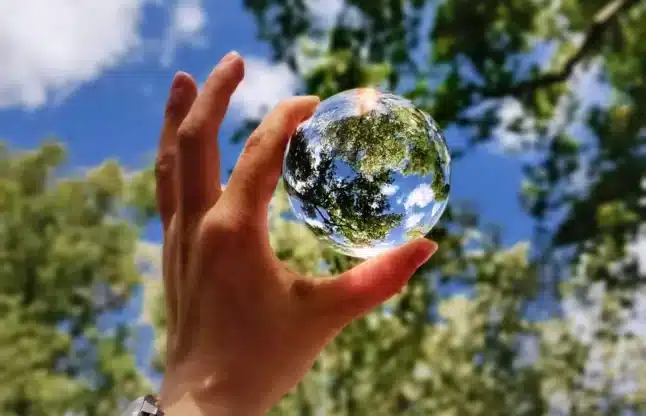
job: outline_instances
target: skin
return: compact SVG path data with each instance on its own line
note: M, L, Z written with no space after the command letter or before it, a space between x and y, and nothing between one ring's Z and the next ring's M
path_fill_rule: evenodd
M268 114L247 142L225 189L221 186L217 136L232 94L244 76L243 58L233 51L224 57L210 75L201 93L191 75L179 72L173 80L166 109L156 166L158 205L164 229L163 267L168 320L167 367L160 398L167 415L263 415L299 382L310 369L321 350L349 323L382 303L401 290L413 273L438 249L435 243L421 238L363 263L335 278L319 279L298 275L277 259L270 246L267 220L268 206L281 174L282 158L286 144L300 122L310 117L319 103L319 98L310 96L294 97L282 102Z

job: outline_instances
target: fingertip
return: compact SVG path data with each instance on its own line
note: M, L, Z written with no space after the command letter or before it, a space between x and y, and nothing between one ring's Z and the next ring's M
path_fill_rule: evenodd
M418 269L429 260L431 256L435 253L438 247L437 243L423 238L419 238L411 241L403 245L388 251L378 256L368 260L355 268L355 274L373 275L372 279L377 279L381 282L378 286L387 291L395 287L399 287L405 284L416 271Z
M321 98L315 95L304 95L306 96L301 96L300 98L317 105L321 102Z
M173 80L174 83L186 81L191 81L193 78L190 74L184 71L180 70L175 73Z
M172 81L168 98L166 105L165 116L165 125L162 134L162 145L166 143L170 138L166 136L175 136L177 127L186 116L190 109L197 95L197 87L192 76L182 70L175 73Z
M315 95L305 95L307 96L302 96L299 98L303 101L303 105L308 107L311 109L312 113L320 103L321 101L320 97L319 97Z
M366 261L343 273L335 279L321 281L318 286L319 295L324 309L337 316L343 324L361 315L383 303L402 290L418 269L434 254L438 247L436 242L420 238L388 251Z
M438 244L431 240L424 238L419 238L407 243L411 247L410 258L410 264L417 268L421 266L428 261L437 250L438 248Z
M194 78L189 74L179 70L174 76L171 85L167 107L167 116L182 118L186 116L186 113L192 104L197 94L197 87Z
M238 56L238 57L228 63L229 69L233 74L236 78L242 79L244 77L245 69L245 63L243 58L239 55Z
M237 59L241 56L240 55L236 50L233 50L231 51L222 57L220 63L225 63L235 59Z
M244 60L240 54L235 51L233 51L226 55L225 55L212 71L211 75L218 73L226 76L233 80L237 80L238 83L244 77L245 65Z
M306 95L304 96L297 96L292 98L290 105L287 104L288 110L293 118L293 122L298 124L311 117L320 103L320 98L314 95ZM295 124L288 127L292 130L296 128Z
M171 85L171 91L175 93L181 93L187 90L193 89L196 85L195 79L188 73L183 71L177 71L174 76Z

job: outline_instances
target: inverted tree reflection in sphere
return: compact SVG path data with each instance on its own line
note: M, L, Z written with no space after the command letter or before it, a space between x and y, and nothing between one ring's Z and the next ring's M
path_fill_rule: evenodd
M368 88L345 91L322 102L313 116L301 124L291 139L284 157L283 175L291 206L296 217L301 220L320 238L342 253L355 257L368 258L400 245L413 238L423 236L436 224L446 207L450 186L450 155L443 135L431 117L402 97Z

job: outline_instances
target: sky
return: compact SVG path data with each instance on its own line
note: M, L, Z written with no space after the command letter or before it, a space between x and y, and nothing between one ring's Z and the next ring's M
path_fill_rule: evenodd
M66 174L79 174L107 159L117 159L129 169L143 168L153 162L168 88L174 73L179 70L188 71L202 84L222 56L234 49L246 59L246 77L234 95L220 134L222 178L233 167L242 146L231 144L229 139L242 120L249 116L261 116L281 99L291 96L298 87L298 79L285 65L270 62L270 47L259 40L253 16L244 9L242 0L229 1L175 0L117 0L105 1L83 0L0 0L0 140L6 141L12 149L21 150L35 148L44 141L54 138L63 141L69 150ZM518 206L517 194L520 177L519 161L497 152L484 149L453 165L451 198L471 200L480 207L486 220L503 225L506 231L506 241L510 243L530 237L531 225ZM316 11L320 22L331 22L339 8L339 0L308 0ZM161 227L154 223L144 231L143 238L154 244L141 245L142 251L154 258L161 239ZM143 291L138 291L130 307L118 316L108 317L104 325L141 316ZM145 365L149 356L151 336L150 328L145 326L136 347L140 364ZM458 132L447 132L448 145L462 142Z
M117 0L105 1L83 0L0 0L0 140L6 141L12 149L30 149L51 138L61 140L68 148L68 163L64 170L69 174L79 174L107 159L117 159L129 169L143 168L153 162L168 88L174 73L179 70L191 72L201 84L222 56L232 50L238 51L246 60L246 77L234 96L220 135L222 178L234 165L242 145L230 144L229 139L242 120L249 116L262 116L267 109L293 94L299 81L285 65L270 62L270 47L259 40L253 16L244 9L242 0L229 1L175 0ZM452 166L452 200L470 200L480 208L485 220L502 225L505 231L505 240L508 244L531 237L531 224L518 205L517 191L520 179L520 162L499 152L493 147L478 151ZM320 22L330 22L339 10L339 0L308 0L316 11ZM108 321L127 319L140 315L143 293L139 290L129 309ZM141 364L147 360L151 334L148 328L136 347ZM143 239L159 244L161 238L161 227L154 223L144 231ZM459 132L446 132L449 146L462 142ZM148 252L156 250L154 244L143 247Z
M69 149L68 171L81 171L108 158L115 158L130 168L140 168L152 162L168 87L174 73L178 70L188 71L202 83L219 59L230 50L237 50L246 59L246 78L235 94L221 132L223 178L234 165L242 145L232 145L228 139L244 117L261 115L283 98L290 96L298 86L298 80L284 64L275 64L269 61L270 47L259 40L253 16L245 10L241 0L203 2L199 0L114 0L106 3L89 0L24 0L0 2L0 16L12 16L0 25L0 49L3 53L3 64L0 68L0 139L7 141L12 148L30 149L53 137L63 141ZM518 206L517 193L520 177L520 161L497 152L485 149L454 165L452 171L452 199L470 199L482 210L485 220L504 226L507 243L530 237L531 225ZM338 1L310 0L323 21L331 19L338 8ZM447 133L449 144L460 141L459 133ZM158 239L160 234L152 228L150 238Z
M253 16L245 11L241 0L109 0L2 0L0 6L0 139L5 141L14 149L30 149L51 138L62 140L69 149L68 173L78 173L109 158L115 158L131 169L143 168L153 161L168 87L175 72L181 70L189 72L202 82L222 56L231 50L236 50L246 59L246 78L234 96L222 129L220 140L223 178L234 165L242 145L230 144L229 137L246 116L260 116L281 99L293 95L299 81L284 65L271 63L269 46L258 40ZM532 223L519 207L518 192L521 179L521 160L501 152L516 138L500 133L494 146L483 147L452 165L451 200L469 200L481 211L483 221L502 226L505 244L511 244L531 237ZM339 0L308 0L319 14L320 22L330 21L338 11ZM595 314L575 305L570 308L577 321L593 321ZM162 233L157 223L145 230L144 238L158 244ZM451 130L446 133L449 148L463 142L459 131ZM510 119L519 111L517 103L509 102L503 115ZM585 85L580 89L593 97L604 98L604 93ZM137 348L144 359L149 343L143 343ZM641 316L646 316L646 301L640 303ZM646 245L643 241L636 249L646 253ZM140 303L135 302L133 308L140 308Z

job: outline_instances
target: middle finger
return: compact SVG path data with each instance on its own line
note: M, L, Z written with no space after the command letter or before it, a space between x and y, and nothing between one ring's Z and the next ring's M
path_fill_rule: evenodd
M233 52L224 57L212 72L207 80L202 93L198 96L185 120L180 127L178 133L178 212L179 228L183 229L191 223L196 223L204 212L217 201L221 193L219 154L217 139L218 131L227 109L231 96L244 76L244 66L241 56Z

